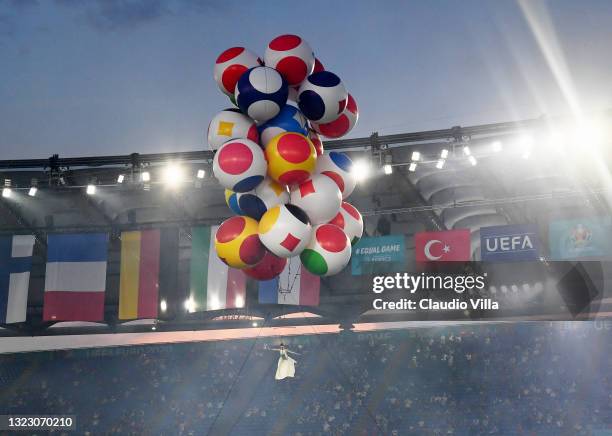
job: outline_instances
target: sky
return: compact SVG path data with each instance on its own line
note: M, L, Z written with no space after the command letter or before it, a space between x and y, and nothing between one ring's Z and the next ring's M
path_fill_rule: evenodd
M277 35L294 32L308 41L327 69L339 75L359 105L359 123L347 137L408 132L570 113L578 106L586 112L612 108L612 3L608 1L525 0L333 1L312 0L304 3L284 1L158 0L0 0L0 159L45 158L56 153L63 157L198 150L207 148L205 134L210 118L230 105L213 80L213 64L219 53L232 46L245 46L262 56L267 43Z

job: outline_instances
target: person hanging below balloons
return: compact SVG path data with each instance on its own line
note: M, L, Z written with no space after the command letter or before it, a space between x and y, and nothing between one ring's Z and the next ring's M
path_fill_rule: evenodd
M277 370L275 376L275 380L281 380L289 377L293 378L295 375L295 365L296 361L290 357L288 353L299 355L300 354L287 349L283 343L281 343L279 348L265 348L273 351L279 351L280 355L277 366Z

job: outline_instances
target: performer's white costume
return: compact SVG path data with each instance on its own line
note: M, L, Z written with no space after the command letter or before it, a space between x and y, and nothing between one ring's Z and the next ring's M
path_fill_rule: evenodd
M287 377L294 377L295 373L295 365L296 361L289 356L287 350L279 350L280 356L278 362L277 370L275 375L275 379L279 380L283 379Z

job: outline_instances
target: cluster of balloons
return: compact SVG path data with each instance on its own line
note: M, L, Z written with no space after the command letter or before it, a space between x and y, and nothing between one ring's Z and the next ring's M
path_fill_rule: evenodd
M220 111L208 125L208 144L215 153L213 167L214 176L225 189L226 203L236 215L223 222L216 232L215 246L218 256L230 267L242 269L247 275L258 280L270 280L281 273L290 257L299 256L304 267L313 274L327 276L340 272L350 261L351 248L363 234L363 221L360 212L345 200L355 188L357 178L351 173L352 162L346 154L338 152L324 153L319 134L329 138L338 138L349 132L356 124L358 117L357 105L338 76L324 69L307 42L297 35L283 35L271 40L262 59L242 46L230 48L219 55L214 68L214 77L220 89L236 107Z

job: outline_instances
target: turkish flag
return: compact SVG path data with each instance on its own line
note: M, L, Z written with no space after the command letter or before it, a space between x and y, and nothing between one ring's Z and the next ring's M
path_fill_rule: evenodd
M415 234L415 254L417 262L436 262L459 261L469 261L471 258L471 242L469 229L454 230L434 232L419 232Z

